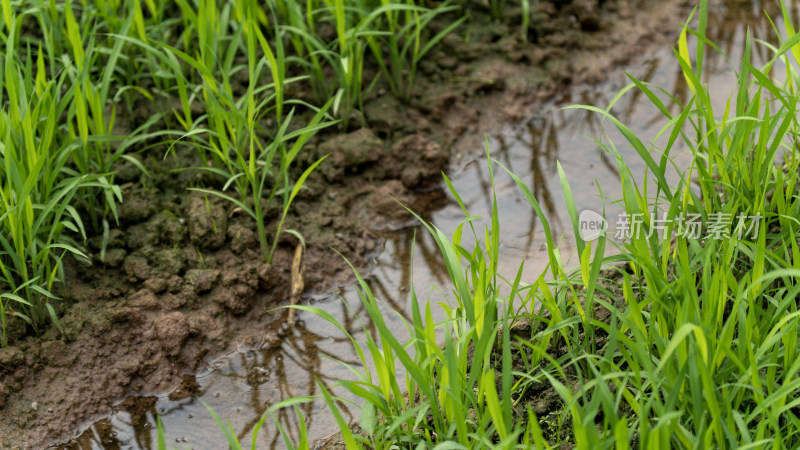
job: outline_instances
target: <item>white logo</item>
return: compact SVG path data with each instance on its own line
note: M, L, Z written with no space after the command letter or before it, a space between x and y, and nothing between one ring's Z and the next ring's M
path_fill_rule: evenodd
M604 235L606 230L608 229L608 222L599 214L590 210L583 210L579 216L579 234L584 241L592 241Z

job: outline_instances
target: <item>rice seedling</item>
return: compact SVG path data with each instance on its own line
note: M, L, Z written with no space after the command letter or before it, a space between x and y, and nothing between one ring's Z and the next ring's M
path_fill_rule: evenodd
M67 253L85 260L85 256L71 237L71 233L85 239L86 235L82 219L72 204L80 198L88 198L100 190L112 202L120 199L120 191L111 185L102 173L80 173L70 168L81 145L71 139L58 119L62 112L71 108L82 87L70 84L68 72L64 72L57 78L47 78L44 53L40 46L35 57L29 46L22 63L17 44L23 16L11 10L8 36L2 56L1 80L4 100L2 107L0 162L0 229L0 270L4 292L0 294L0 316L3 322L0 344L6 345L6 317L16 317L28 323L36 332L40 332L47 319L58 325L56 313L50 301L58 298L53 292L55 282L63 277L61 262Z
M771 66L799 43L797 38L787 38L764 69L753 67L746 52L741 62L738 87L722 115L715 115L706 86L700 83L704 46L715 47L703 37L707 4L701 2L699 30L682 32L676 56L695 96L673 117L650 86L630 78L669 119L660 134L670 137L658 164L649 150L630 130L605 111L587 106L610 119L646 163L655 182L656 196L648 195L648 184L638 185L614 144L600 145L616 157L623 184L623 202L628 216L640 216L642 227L620 250L633 273L622 273L622 301L609 301L610 295L592 297L586 285L586 312L592 299L611 315L610 320L589 322L603 340L592 339L592 329L586 328L585 336L574 340L570 359L577 390L548 374L570 412L575 445L586 448L614 444L628 446L635 438L641 446L693 447L796 446L800 439L800 424L793 401L798 395L797 324L796 249L798 241L795 138L797 93L775 84L767 75ZM667 185L665 177L673 144L680 138L692 152L695 161L676 186ZM691 67L686 32L696 35L695 67ZM742 233L740 217L749 219L759 231ZM691 233L684 218L690 215L698 217L697 234ZM785 167L773 164L779 148L786 149ZM689 187L692 174L698 174L699 194ZM684 130L686 123L698 136L692 139ZM587 272L581 257L581 273Z
M345 5L344 0L326 1L324 6L317 7L311 0L306 3L305 19L303 19L300 6L283 5L279 2L274 2L274 9L283 12L288 21L280 28L288 32L296 52L300 55L306 55L308 59L295 57L291 61L298 62L306 71L317 100L323 102L333 98L332 109L333 115L341 120L345 129L354 113L363 109L363 98L374 83L365 89L363 75L366 46L363 38L358 35L361 25L359 13L354 13L353 5ZM336 31L336 38L334 42L329 43L317 33L318 21L332 21ZM332 83L328 81L329 76L325 72L325 65L335 72ZM361 124L365 124L363 116L359 116Z
M530 441L536 433L535 426L524 428L513 420L513 405L510 401L513 383L509 326L514 317L513 305L507 302L518 295L521 285L521 269L517 274L508 297L500 297L500 284L502 280L497 272L499 241L499 222L496 206L492 214L491 226L479 234L473 223L478 217L470 216L455 230L452 240L432 225L425 224L440 248L454 286L455 303L446 309L447 320L434 323L430 301L421 309L412 287L412 323L405 323L410 339L403 343L387 326L379 305L365 280L355 271L360 288L359 297L379 335L379 341L366 332L366 347L359 345L330 314L314 306L294 305L297 310L313 313L330 322L350 338L363 368L347 367L359 377L354 381L340 381L341 386L364 400L360 425L367 437L353 433L339 415L336 403L324 387L320 386L327 403L336 416L349 449L358 446L385 448L394 445L427 447L450 440L459 447L474 445L476 439L488 444L496 434L503 445L511 445L523 436ZM466 226L478 244L471 252L460 244ZM494 352L499 333L504 344L503 351ZM443 331L445 342L441 347L436 340L437 330ZM497 375L494 367L503 368ZM501 379L498 390L495 382Z
M86 195L84 204L80 205L89 214L89 222L95 231L101 229L101 224L109 213L117 220L116 202L115 197L121 200L121 194L118 187L113 184L113 167L122 157L144 169L136 159L124 154L125 147L120 146L112 147L114 140L122 140L113 136L116 108L110 100L111 90L116 63L121 55L123 41L116 41L109 54L104 56L105 64L99 83L93 82L92 70L100 64L101 51L96 46L94 37L90 38L88 45L84 45L84 40L70 4L64 4L68 48L74 59L74 65L65 68L71 79L73 86L71 107L68 111L67 121L71 137L80 143L72 153L71 158L76 174L99 174L98 182L106 184L109 188L103 191L104 197L99 199L93 195ZM119 32L126 34L134 18L132 14ZM110 105L110 114L106 111Z
M63 258L69 255L88 263L80 244L87 234L109 229L108 216L117 217L116 205L123 200L121 190L114 183L114 168L124 158L145 172L143 165L126 153L138 144L159 134L149 132L158 114L126 136L114 135L117 97L127 89L120 83L118 62L129 59L124 40L112 40L98 30L111 31L127 35L138 22L133 2L83 5L77 7L70 2L63 3L28 1L2 4L3 57L0 79L3 89L3 145L0 151L2 190L0 250L0 312L2 331L0 344L7 345L7 317L17 317L39 334L47 321L52 321L63 333L54 304L57 299L56 283L63 278ZM27 31L32 23L40 24L38 32ZM119 14L116 20L104 21L110 13Z
M437 16L459 10L460 7L444 2L433 9L421 8L412 1L404 3L392 3L387 0L383 0L381 7L374 10L365 18L365 23L377 22L381 24L376 32L365 33L365 37L373 56L387 80L390 88L397 98L407 102L411 96L419 62L442 38L452 32L466 20L466 16L461 17L448 25L423 44L423 32Z
M273 2L269 3L271 9L279 17L275 21L281 31L286 33L291 43L294 54L286 57L287 63L299 65L302 72L306 74L315 99L325 101L333 97L336 90L336 81L331 82L325 72L325 63L331 67L338 67L335 58L335 52L330 51L326 42L316 33L317 23L316 16L324 12L315 1L307 1L304 9L301 2ZM337 108L334 114L339 113Z
M116 206L118 195L115 191L113 169L123 158L137 165L139 161L125 154L132 145L150 137L148 130L152 122L138 128L131 136L117 136L114 131L117 114L117 97L136 88L120 83L120 63L129 60L123 41L112 41L103 31L127 34L131 32L137 15L130 1L120 4L97 3L77 7L70 2L59 4L36 1L7 4L8 13L15 17L18 13L27 29L34 21L40 25L38 32L23 32L15 40L18 49L38 49L36 55L43 55L32 69L46 78L56 78L66 71L70 83L76 85L66 96L69 100L65 118L57 117L66 122L68 135L81 144L74 146L66 170L74 174L99 174L98 182L107 184L109 189L85 192L76 198L76 206L87 215L86 224L90 231L99 232L102 223L112 216L116 219ZM113 13L116 20L106 20ZM27 64L34 62L32 58L25 60Z
M334 98L332 113L341 119L345 128L355 114L364 125L363 102L379 79L364 80L364 69L368 50L396 97L403 101L409 101L416 76L418 63L445 36L457 28L467 17L460 17L427 40L425 30L437 16L460 10L460 7L445 2L431 9L420 6L419 2L411 0L354 1L334 0L321 5L313 1L306 2L305 12L299 3L274 2L273 9L286 19L282 29L287 31L296 55L288 60L299 64L306 74L317 99L323 101ZM318 26L325 23L332 24L336 32L335 40L329 43L317 33ZM331 81L326 74L326 66L336 74Z
M221 191L202 188L190 188L230 201L255 220L262 253L267 262L271 261L290 206L306 179L325 158L321 158L310 166L293 182L290 178L290 170L295 159L305 144L317 131L335 123L326 119L326 113L332 104L331 100L319 110L306 126L293 131L288 130L294 114L292 109L284 118L283 109L286 102L282 95L284 83L293 81L285 78L284 50L278 38L274 52L262 32L256 5L250 1L242 6L242 10L232 11L226 6L221 17L240 16L241 22L231 19L230 23L238 24L234 30L221 66L217 68L217 61L222 55L215 53L213 49L220 49L220 31L214 2L207 2L197 13L197 27L201 42L196 57L169 46L169 51L198 72L202 82L202 95L208 128L201 127L195 122L185 136L195 138L194 144L210 156L210 165L193 168L221 176L227 180ZM268 206L276 196L282 200L282 213L271 244L267 235L265 210L260 201L264 197ZM243 95L237 99L231 85L231 76L245 67L233 67L240 46L244 46L248 85ZM277 131L270 133L261 124L268 113L275 116ZM260 81L267 68L273 83L262 85ZM238 199L225 193L229 186L234 186L238 194ZM263 142L260 135L271 134L267 143ZM189 126L192 117L187 115L183 126ZM202 141L198 139L202 134L209 137ZM164 61L174 61L168 56L163 56ZM188 102L187 97L182 95L182 103Z

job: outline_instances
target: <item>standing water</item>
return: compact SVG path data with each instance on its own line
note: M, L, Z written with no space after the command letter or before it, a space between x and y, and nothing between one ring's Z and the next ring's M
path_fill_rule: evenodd
M268 331L267 344L255 343L242 344L235 352L209 362L205 370L188 379L196 396L179 399L165 395L137 398L133 407L126 407L86 428L78 437L58 449L156 449L156 416L160 414L169 448L226 448L223 434L201 401L206 403L230 423L242 443L249 443L255 426L270 405L295 396L318 396L317 379L330 389L338 379L353 376L338 360L357 365L358 359L349 340L327 322L309 313L300 313L298 323L286 332ZM605 107L628 82L624 70L643 81L666 88L684 102L689 96L685 83L671 49L666 48L619 68L612 77L600 85L577 87L531 114L530 118L487 136L492 156L526 182L547 215L564 255L569 254L573 244L556 165L559 161L568 177L578 210L605 211L613 234L618 207L610 202L622 196L614 157L598 149L591 137L613 140L634 174L644 172L645 166L619 135L599 114L577 109L560 109L569 104L584 104ZM367 280L376 297L385 303L387 322L400 336L407 331L393 310L410 322L410 290L413 285L420 300L446 301L449 281L433 238L419 228L386 234L383 248L375 257ZM775 33L765 15L780 17L779 1L728 1L710 10L709 36L729 57L728 61L716 53L707 55L706 72L713 100L721 107L735 88L733 69L742 53L747 27L754 36L776 44ZM545 241L537 218L513 181L496 169L496 191L502 230L501 265L513 272L525 260L524 280L536 279L546 266ZM471 215L490 215L492 194L483 148L457 148L448 175ZM366 323L354 285L333 293L309 294L303 301L328 311L360 342L366 342L364 332L375 333ZM620 99L611 112L645 142L651 142L665 121L645 96L634 89ZM322 398L298 406L307 423L309 442L329 436L338 428ZM465 217L454 200L428 217L433 224L449 234ZM267 420L259 433L259 448L283 448L283 441L272 420ZM287 407L276 414L279 421L296 442L301 425L294 411ZM753 53L756 64L767 60L772 53L762 44L754 44ZM686 167L691 158L677 149L672 154L678 167ZM358 407L340 404L351 415L345 419L358 419ZM797 13L800 0L786 1L791 10ZM340 389L333 392L348 399Z

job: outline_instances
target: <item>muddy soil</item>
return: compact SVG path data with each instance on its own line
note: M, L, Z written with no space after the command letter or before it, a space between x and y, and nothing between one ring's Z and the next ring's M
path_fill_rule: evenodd
M12 324L11 346L0 350L0 449L40 448L69 440L79 432L81 425L117 410L142 410L148 393L169 392L176 398L191 397L197 384L192 374L207 360L242 345L261 346L280 341L286 326L286 310L273 310L290 302L291 266L297 238L284 233L272 264L263 263L252 220L236 211L230 204L185 189L201 181L195 173L171 171L192 162L193 155L180 153L163 161L163 147L137 155L153 176L143 178L133 166L120 166L117 179L126 189L118 227L110 231L104 259L100 257L101 235L86 242L93 265L67 261L61 315L67 338L54 328L32 337L20 324ZM440 187L440 173L449 162L467 156L452 152L466 142L481 142L484 133L524 117L533 105L558 95L570 83L594 83L632 57L669 42L688 12L687 1L609 0L558 0L533 2L532 27L524 36L520 31L520 11L510 7L503 23L492 22L480 1L471 6L472 21L447 38L424 62L411 103L403 105L379 84L364 108L369 127L325 132L309 143L308 163L324 154L332 155L311 178L296 201L285 227L297 230L307 239L304 282L306 291L324 291L349 282L352 274L334 248L361 269L380 246L381 232L411 226L414 218L396 204L397 200L424 214L440 207L447 199ZM145 111L128 117L131 127L148 116ZM272 205L271 218L279 213Z

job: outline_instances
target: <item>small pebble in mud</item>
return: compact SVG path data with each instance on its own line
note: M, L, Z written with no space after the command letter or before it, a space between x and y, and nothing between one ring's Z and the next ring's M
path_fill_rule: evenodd
M31 405L31 410L34 411L38 411L38 403L36 402L32 402Z

